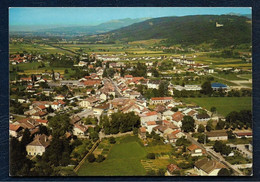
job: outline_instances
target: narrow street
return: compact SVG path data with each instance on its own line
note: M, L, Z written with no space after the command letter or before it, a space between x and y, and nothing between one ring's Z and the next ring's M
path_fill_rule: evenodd
M121 93L120 94L120 89L118 88L116 83L114 83L114 82L110 77L109 79L113 85L115 89L116 94L119 98L122 97L123 97Z
M187 139L193 143L194 144L198 145L198 146L206 151L206 153L214 159L222 163L233 170L236 175L243 176L244 174L236 167L232 165L224 159L222 155L207 147L207 148L202 144L197 142L190 134L186 133L185 133L187 137Z

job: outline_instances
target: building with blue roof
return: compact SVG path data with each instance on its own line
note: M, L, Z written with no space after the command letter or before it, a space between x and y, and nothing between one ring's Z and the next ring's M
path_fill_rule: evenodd
M211 86L214 91L215 89L215 91L220 89L221 88L224 90L228 88L227 85L220 83L212 83Z

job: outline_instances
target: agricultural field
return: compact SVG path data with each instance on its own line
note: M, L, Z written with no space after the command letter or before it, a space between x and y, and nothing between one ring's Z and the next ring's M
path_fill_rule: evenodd
M252 98L250 97L208 97L204 98L185 98L181 100L187 103L194 103L208 110L210 110L211 107L216 107L217 111L217 113L222 115L225 116L229 113L233 111L238 111L246 109L247 110L251 110L252 108Z
M240 78L249 79L252 79L252 74L242 74L237 76Z
M250 68L252 67L252 63L246 63L240 59L236 58L222 58L210 57L206 54L196 54L197 56L194 60L199 63L206 64L210 65L210 67L223 67L221 68L228 67L235 67L246 68Z
M52 72L50 71L54 70L54 72L58 72L63 75L64 75L64 78L69 79L70 79L71 75L72 75L76 72L75 71L71 69L73 68L52 67L51 68L47 62L44 62L45 67L40 67L39 69L39 66L41 66L41 63L37 62L34 62L30 63L23 63L16 65L9 65L10 75L10 80L14 80L16 74L21 75L25 75L40 74L47 71L48 72ZM65 70L68 70L68 73L65 74ZM15 71L18 70L18 72Z
M119 176L123 175L130 176L145 175L146 173L145 169L144 168L141 163L141 159L145 159L146 155L146 151L145 150L140 144L138 141L139 139L135 136L126 136L128 137L119 138L117 139L117 143L112 146L108 155L106 159L101 163L90 163L86 161L83 165L79 170L78 175L81 176Z
M93 153L96 156L101 154L107 157L102 163L93 162L95 163L89 163L87 160L79 170L78 173L79 176L99 176L97 175L106 176L113 176L111 175L121 176L122 174L128 176L145 175L147 171L152 170L157 171L161 168L165 168L170 162L170 155L165 154L163 155L160 153L170 153L173 148L169 145L161 144L144 147L140 140L137 136L131 136L129 135L124 137L116 138L116 144L112 145L105 139L100 143L98 147ZM147 159L146 156L149 153L155 153L157 157L155 160Z
M37 43L31 44L33 43L19 43L13 44L15 43L10 43L9 46L9 54L15 54L19 52L20 53L24 52L35 53L43 53L54 54L58 53L63 54L71 54L70 52L53 47L45 44Z
M222 72L221 73L217 73L217 76L228 80L247 80L247 78L242 77L238 77L237 74L233 73L230 73L226 74Z

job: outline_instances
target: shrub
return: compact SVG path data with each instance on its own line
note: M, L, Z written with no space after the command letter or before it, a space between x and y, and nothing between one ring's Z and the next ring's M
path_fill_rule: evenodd
M115 144L116 142L116 141L114 137L110 137L109 140L110 144Z
M155 159L155 154L153 153L148 153L147 156L148 159Z
M98 162L99 163L104 161L105 159L106 158L102 155L98 155L97 159L96 157L96 162Z
M95 161L96 159L94 155L94 154L91 153L87 158L87 160L91 163Z

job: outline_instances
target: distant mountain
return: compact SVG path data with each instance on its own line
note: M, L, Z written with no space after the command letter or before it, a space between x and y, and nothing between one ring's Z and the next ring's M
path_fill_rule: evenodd
M191 45L205 43L211 43L217 46L223 47L233 45L247 43L251 43L251 32L252 28L251 19L247 18L243 16L223 15L193 15L195 16L172 17L153 18L148 20L115 30L109 32L104 34L99 35L99 37L104 37L110 41L120 40L126 42L139 40L158 39L167 39L163 42L168 45L178 44L187 45ZM218 26L215 24L219 24Z
M252 14L246 14L234 13L230 12L232 13L225 14L228 15L239 16L243 16L248 18L251 19L252 19Z
M102 23L98 25L94 26L77 26L61 27L41 28L31 28L31 32L29 27L24 26L20 27L19 28L14 26L9 28L11 32L24 32L20 30L24 30L33 34L33 33L38 35L40 34L69 35L81 35L79 34L86 35L90 35L102 33L106 32L120 28L131 25L131 24L136 23L146 20L150 18L141 18L135 19L127 18L125 19L113 20L108 22Z

